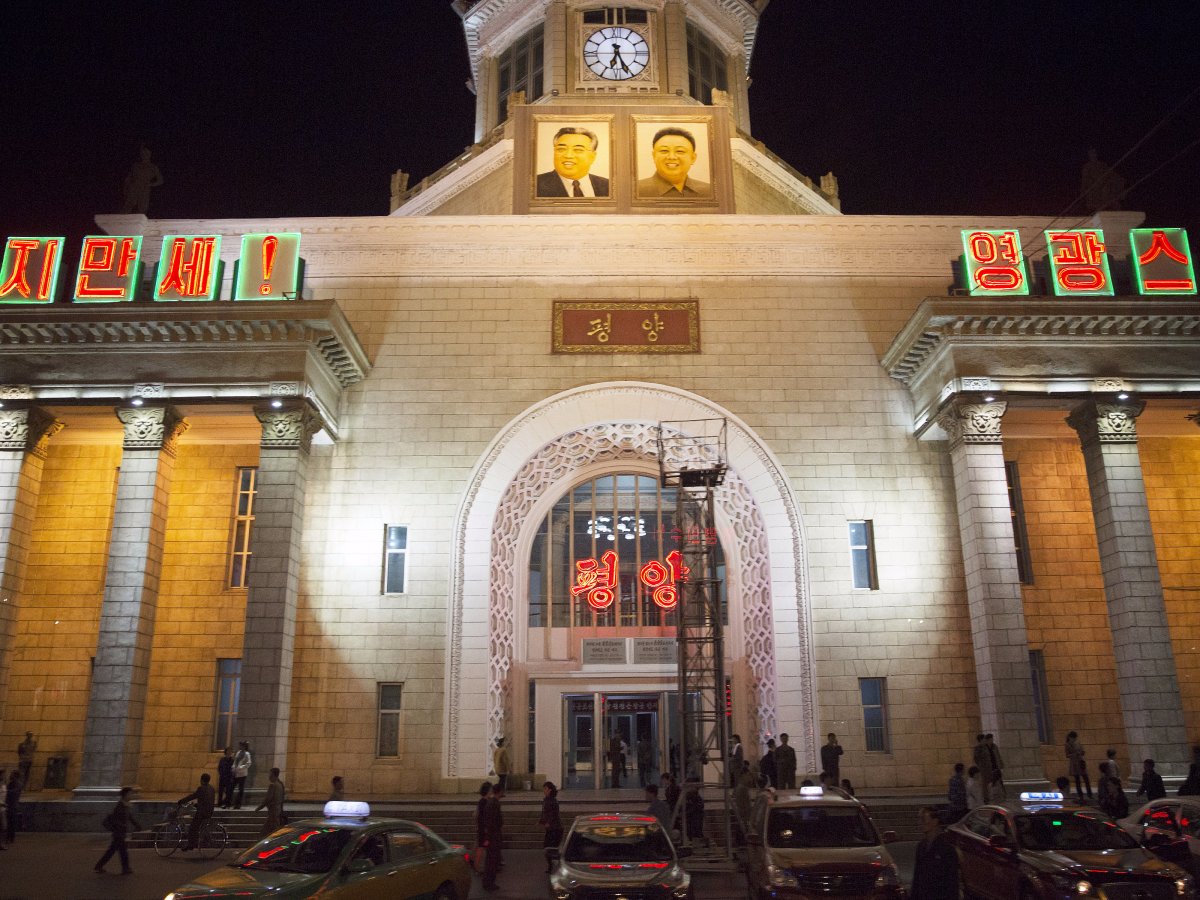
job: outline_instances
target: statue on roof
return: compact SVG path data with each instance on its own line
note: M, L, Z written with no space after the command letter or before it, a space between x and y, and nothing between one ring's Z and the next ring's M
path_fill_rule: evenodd
M139 158L131 167L124 181L122 206L120 212L124 214L147 214L151 189L162 185L164 181L161 172L151 158L151 151L143 145L140 149Z
M1121 201L1126 190L1125 180L1105 163L1098 159L1097 152L1094 148L1089 150L1089 158L1083 167L1081 177L1081 192L1088 212L1097 212L1105 210L1117 210L1121 208Z

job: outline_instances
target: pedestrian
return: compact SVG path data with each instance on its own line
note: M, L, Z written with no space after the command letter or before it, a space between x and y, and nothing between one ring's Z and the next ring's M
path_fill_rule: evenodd
M1097 787L1098 803L1101 810L1113 818L1118 819L1125 818L1129 813L1129 805L1120 781L1112 775L1113 764L1107 760L1099 765L1100 776Z
M1111 775L1119 781L1121 781L1120 769L1116 759L1117 755L1115 748L1108 748L1106 751L1106 759L1109 765Z
M973 761L979 772L979 779L982 792L983 802L990 802L991 786L994 775L991 752L987 746L985 734L981 733L976 736L976 743L973 749Z
M685 783L684 815L686 836L686 842L700 842L704 840L704 827L705 805L704 800L700 792L701 785L698 781L690 779Z
M668 752L670 773L673 780L677 780L679 776L679 747L677 743L669 739L669 748Z
M985 803L983 788L980 777L980 769L976 766L971 766L968 770L968 777L966 783L967 802L968 810L974 810Z
M909 894L910 900L958 900L959 894L958 859L956 850L945 834L940 820L932 807L924 806L919 810L918 823L923 836L916 848L912 882Z
M240 741L239 749L235 755L232 765L232 770L234 786L230 794L234 809L240 809L243 801L245 785L252 763L249 741Z
M775 752L775 763L779 782L778 787L782 790L790 790L795 789L796 759L795 750L789 743L789 733L780 733L780 743Z
M1064 776L1060 776L1056 778L1056 784L1058 792L1064 799L1070 794L1070 781L1068 777Z
M1086 787L1086 795L1089 800L1093 799L1093 795L1087 768L1085 756L1085 749L1079 740L1077 732L1072 731L1067 734L1064 749L1069 768L1068 774L1074 778L1075 782L1077 799L1082 802L1084 798L1084 787Z
M992 775L990 795L993 802L1006 799L1006 789L1003 779L1003 759L999 749L995 743L993 733L986 733L985 740L991 758L992 768Z
M749 824L752 807L752 794L754 787L753 775L750 770L749 763L743 762L743 768L738 777L734 792L734 807L740 829L743 835L748 831Z
M661 793L665 795L665 799L672 812L672 827L678 828L679 812L679 800L682 792L678 783L673 775L669 773L663 773L661 780Z
M29 784L32 766L38 743L32 731L26 731L24 740L17 746L18 764L18 770L21 779L22 789Z
M617 733L614 731L610 739L607 753L611 774L610 786L613 788L621 788L621 781L620 777L623 766L622 761L622 753L621 749L622 743Z
M210 820L214 813L216 802L216 792L211 785L211 777L209 773L203 773L200 777L200 783L193 792L176 802L176 807L181 807L185 804L195 801L196 808L192 817L184 850L192 850L198 848L200 832L204 824Z
M501 790L507 789L507 781L512 768L510 753L506 746L504 737L497 737L496 746L493 753L493 766L497 779L497 787Z
M776 787L778 783L778 776L775 758L775 739L768 739L766 751L759 762L760 787Z
M557 797L558 789L553 782L547 781L543 784L543 799L539 824L544 830L543 846L546 859L546 872L550 873L553 868L551 850L558 848L562 840L564 831L561 819L559 803Z
M969 811L966 781L964 777L964 763L959 762L954 765L954 772L948 782L947 796L946 823L952 823L958 821Z
M338 775L331 778L331 792L328 801L344 801L345 797L344 784L343 776Z
M827 743L821 747L820 752L822 770L828 773L833 784L837 785L840 780L840 759L844 751L838 742L837 735L831 731L827 736Z
M855 798L855 793L851 780L843 778L841 782L841 789L843 793L847 795L848 798Z
M141 826L131 813L131 797L134 788L122 787L115 808L104 818L103 825L112 835L109 846L93 868L98 873L104 873L106 864L115 854L119 854L123 875L132 874L126 840L126 835L129 830L140 830Z
M503 835L503 819L501 805L504 789L498 784L487 797L483 807L481 822L481 828L485 855L482 885L485 891L494 891L499 889L496 879L500 866Z
M484 833L484 825L485 809L493 789L493 784L489 781L483 781L479 789L479 798L476 805L474 816L476 831L476 838L474 859L475 869L478 873L482 874L486 860L486 837Z
M652 783L654 766L654 745L647 735L638 740L636 752L640 783L643 788Z
M0 850L6 850L7 830L7 806L5 796L5 791L0 790ZM0 769L0 786L4 781L4 777L6 773L4 769Z
M744 760L744 752L740 735L735 733L732 737L729 765L729 780L731 786L736 786L736 780L739 774L742 770L742 764Z
M1142 778L1136 796L1146 795L1147 801L1152 801L1164 797L1166 793L1162 777L1155 770L1155 763L1153 759L1148 758L1144 760Z
M218 786L217 790L218 802L222 809L227 809L232 806L233 786L234 779L233 774L233 753L232 748L227 746L224 749L222 758L218 761Z
M15 834L19 826L21 815L21 796L24 786L24 782L21 777L18 770L12 770L9 774L5 789L6 816L7 820L6 837L9 844L13 843L15 839Z
M620 740L620 764L621 776L624 780L628 778L627 760L628 756L628 744L622 737Z
M650 783L645 789L646 800L648 804L645 814L656 818L665 831L669 832L671 827L672 811L666 801L660 798L658 786Z
M1178 790L1178 794L1182 796L1195 795L1200 795L1200 745L1192 747L1192 758L1187 776Z
M283 811L286 789L280 777L280 769L274 766L269 773L269 781L263 801L256 807L256 811L267 809L266 820L260 833L260 837L268 836L284 825Z

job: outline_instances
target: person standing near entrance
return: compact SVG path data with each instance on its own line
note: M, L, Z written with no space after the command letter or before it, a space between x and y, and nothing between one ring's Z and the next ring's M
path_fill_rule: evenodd
M1006 790L1003 779L1003 760L999 748L995 743L993 734L987 732L985 739L992 762L992 772L991 793L993 801L1006 799Z
M820 753L822 770L829 774L831 782L836 786L840 781L840 758L845 752L838 742L836 734L831 732L827 736L827 743L821 747Z
M766 751L761 759L759 764L760 786L764 788L778 788L778 778L775 755L775 739L768 739Z
M623 767L622 760L623 756L622 751L622 741L617 733L613 732L609 742L608 753L608 758L611 769L611 777L610 786L613 788L621 788L620 774Z
M973 750L973 759L975 766L978 770L983 794L983 799L986 804L991 798L991 788L994 772L991 752L986 743L986 736L981 733L977 735L976 744Z
M729 762L729 781L731 786L736 786L737 779L742 770L742 764L744 761L744 752L740 735L735 733L732 737L732 743Z
M17 747L18 759L18 766L23 788L29 786L32 765L38 744L32 731L26 731L24 740Z
M248 741L240 741L238 752L234 755L232 771L234 786L230 793L230 798L233 802L233 809L240 809L243 801L245 785L252 763L252 758Z
M775 762L778 778L778 788L782 790L795 789L796 760L795 749L789 745L789 735L785 733L780 733L780 743L775 752Z
M648 736L644 736L637 742L637 761L640 786L644 788L652 783L654 764L654 747Z
M505 745L505 737L499 737L496 742L496 746L493 755L493 765L497 779L497 788L502 791L507 789L507 780L511 770L511 759L508 749Z
M222 758L218 763L218 784L217 793L218 803L224 810L232 806L233 786L233 752L231 747L225 747Z

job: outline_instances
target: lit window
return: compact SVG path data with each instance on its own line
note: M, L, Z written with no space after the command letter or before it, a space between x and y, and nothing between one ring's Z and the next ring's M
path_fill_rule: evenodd
M402 594L406 592L407 526L386 525L385 532L384 594Z
M865 742L866 750L870 752L889 752L890 746L888 727L886 678L859 678L859 684L864 720Z
M377 757L396 757L400 755L400 716L403 683L378 683Z
M687 27L687 40L689 83L689 95L704 104L711 104L713 89L728 91L727 64L726 56L716 44L690 22Z
M848 522L853 588L860 589L875 590L879 587L876 565L873 531L873 523L869 520L857 520Z
M1005 468L1012 521L1012 527L1019 579L1022 584L1034 584L1032 564L1018 467L1018 463L1014 461L1005 461Z
M222 658L217 660L213 737L211 750L220 750L233 746L233 737L236 729L240 692L240 685L242 662L241 658Z
M523 91L527 102L532 102L543 94L543 31L540 26L517 40L501 54L497 61L497 86L498 114L501 121L506 117L507 98L514 92Z
M251 547L251 540L254 518L254 505L257 487L257 467L240 467L237 471L236 491L233 532L231 541L229 575L228 585L234 588L245 588L248 583L248 574L252 552Z
M1044 652L1040 650L1031 650L1029 654L1034 702L1034 710L1040 744L1050 744L1053 740L1049 707L1049 699L1045 667Z

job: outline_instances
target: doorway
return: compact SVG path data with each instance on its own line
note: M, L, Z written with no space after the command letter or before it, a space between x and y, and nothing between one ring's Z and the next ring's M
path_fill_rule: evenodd
M648 784L657 784L663 771L671 762L671 749L677 745L676 723L668 711L675 708L673 692L667 693L596 693L563 695L564 711L564 760L563 785L575 789L623 789L640 790Z

